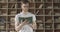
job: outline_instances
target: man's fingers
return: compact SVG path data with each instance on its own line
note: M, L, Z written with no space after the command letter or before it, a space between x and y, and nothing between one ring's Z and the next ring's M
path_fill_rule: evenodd
M27 19L23 22L28 23L29 23L29 21Z

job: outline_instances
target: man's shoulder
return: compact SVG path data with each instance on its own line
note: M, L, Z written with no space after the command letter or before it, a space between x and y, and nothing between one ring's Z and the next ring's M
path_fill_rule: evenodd
M33 13L29 12L28 11L28 15L33 16L35 16ZM22 15L22 12L16 15L18 17Z
M21 13L19 13L15 15L17 16L17 17L21 15Z

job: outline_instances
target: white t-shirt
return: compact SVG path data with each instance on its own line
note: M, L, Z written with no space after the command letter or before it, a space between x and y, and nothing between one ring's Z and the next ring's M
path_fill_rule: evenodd
M15 21L19 21L19 17L32 17L34 22L35 20L36 22L36 18L35 15L29 12L25 12L27 13L25 15L22 11L21 13L16 15L15 17ZM20 32L33 32L32 26L31 28L29 25L30 24L27 24L23 26L21 30L18 31Z

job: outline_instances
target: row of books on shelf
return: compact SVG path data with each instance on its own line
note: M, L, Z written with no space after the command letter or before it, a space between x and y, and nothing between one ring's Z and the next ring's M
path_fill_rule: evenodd
M53 20L51 19L49 19L45 22L48 23L53 23Z
M15 11L10 11L8 14L11 15L16 15L18 13ZM2 11L1 9L0 14L1 15L7 15L7 12L8 11Z
M28 0L31 2L48 2L46 3L51 2L52 3L53 2L60 3L60 0Z
M60 18L59 16L56 20L55 18L55 22L56 22L60 23Z
M17 6L17 4L9 4L8 7L6 3L4 4L0 4L0 8L16 8Z
M60 3L60 0L54 0L55 3Z
M52 3L53 2L60 3L60 0L36 0L36 2L48 2L46 3L51 2Z
M45 29L43 28L47 29L48 30L52 29L56 28L54 29L60 29L60 24L57 24L55 27L52 23L52 25L48 24L48 26L46 23L44 28L44 25L44 24L39 24L38 29ZM54 27L54 28L53 28L53 27Z
M7 32L5 31L0 31L1 32Z
M7 2L16 2L16 0L0 0L0 2L4 3Z
M4 2L3 3L8 1L6 0L0 0L0 2Z
M51 2L52 4L52 2L56 3L60 3L60 0L47 0L44 2Z
M17 32L13 30L12 31L8 31L10 32ZM0 31L1 32L7 32L7 31Z
M17 11L10 11L9 15L16 15L17 13Z
M60 24L57 24L56 27L56 29L60 29Z
M56 13L54 14L59 16L60 14L60 13Z
M12 32L17 32L15 31L9 31Z
M5 30L6 28L6 26L2 26L4 25L0 26L0 30Z
M0 8L7 8L7 5L4 5L4 6L0 4Z
M46 19L45 23L53 23L53 21L52 19L48 19L47 21ZM55 24L56 22L60 23L60 16L58 19L54 19L55 21L54 20ZM44 21L42 20L37 20L37 23L43 23Z
M4 11L0 10L0 15L7 15L7 11Z
M53 25L48 25L50 24L46 25L45 24L45 29L49 29L47 30L52 29L53 29L53 27ZM39 24L38 29L44 29L44 24ZM0 25L0 30L5 30L6 28L6 27L2 25L1 27ZM59 24L55 26L54 25L55 29L60 29L60 24ZM12 29L14 28L10 26L10 29Z
M44 25L43 24L39 24L38 29L44 29Z
M17 2L17 0L8 0L8 2Z
M15 18L13 17L11 17L10 20L11 22L15 22Z
M53 24L47 24L46 22L45 27L45 29L53 29L54 25L53 27Z
M7 8L7 4L1 4L0 2L0 8Z

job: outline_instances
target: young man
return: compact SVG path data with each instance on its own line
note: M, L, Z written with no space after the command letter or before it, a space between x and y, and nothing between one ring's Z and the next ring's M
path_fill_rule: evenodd
M21 3L22 12L16 15L15 18L15 30L19 32L33 32L33 29L37 29L36 23L36 19L35 15L29 12L28 13L29 7L29 1L25 0L22 0ZM32 18L33 22L34 23L29 24L29 21L26 20L21 23L19 23L19 17L32 17L33 19Z

